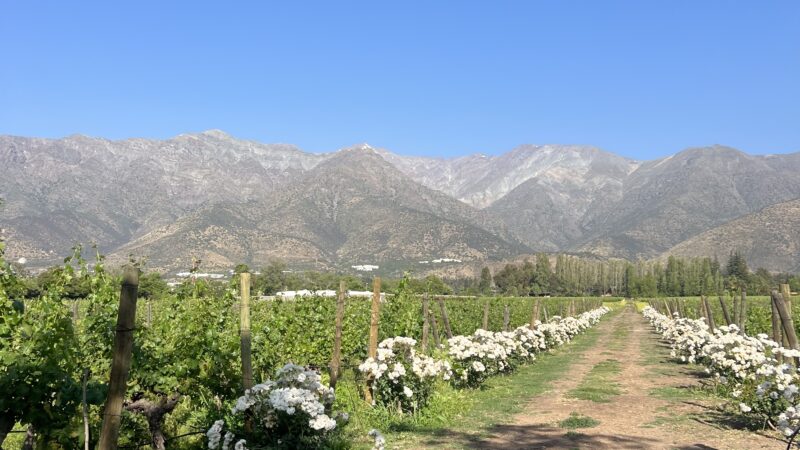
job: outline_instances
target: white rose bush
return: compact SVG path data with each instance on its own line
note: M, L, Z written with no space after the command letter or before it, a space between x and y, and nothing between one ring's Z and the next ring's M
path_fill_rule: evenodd
M379 343L375 357L364 360L357 369L370 383L374 403L403 414L413 414L428 405L437 383L448 383L457 388L477 388L490 376L510 372L520 365L535 361L537 353L544 352L568 342L574 337L597 323L610 309L604 306L573 317L563 318L556 316L546 323L536 322L533 328L526 325L507 332L494 332L480 329L467 336L454 336L431 357L418 351L416 339L400 336L386 339ZM332 412L335 396L333 389L323 384L319 373L306 367L288 363L278 370L273 380L267 380L245 391L225 418L216 421L206 432L208 450L238 450L268 448L324 448L337 447L345 437L341 432L348 420L347 414ZM379 430L372 430L368 435L374 439L374 449L384 449L386 442Z
M396 337L383 340L378 346L376 358L368 358L358 368L371 382L375 402L386 406L395 407L403 412L413 412L425 406L432 392L435 381L439 378L446 380L451 377L451 368L447 361L437 360L431 357L415 352L416 340L408 337Z
M231 411L231 419L227 422L223 420L217 420L207 433L209 450L238 450L247 448L248 442L259 449L265 446L272 448L313 448L324 446L347 421L347 414L332 415L331 410L335 398L333 389L323 384L318 373L305 367L289 363L278 370L274 380L268 380L245 391L245 395L239 398ZM249 420L252 424L252 430L246 430L244 425Z
M448 340L448 354L453 370L452 385L458 388L477 388L486 381L490 376L513 371L518 365L533 362L536 358L535 353L546 351L569 342L572 337L596 324L602 316L610 311L606 306L582 313L577 318L569 317L565 319L555 316L547 323L536 322L532 329L528 324L517 328L512 332L495 332L479 329L470 336L456 336Z
M568 342L575 336L597 323L603 315L611 311L606 306L582 313L577 317L562 318L555 316L547 323L536 322L534 328L526 325L507 332L494 332L478 328L471 336L459 335L448 339L442 361L429 358L424 367L430 367L429 376L421 377L417 371L408 369L414 367L414 358L424 358L414 351L415 340L405 337L398 337L385 340L379 346L377 358L368 358L359 369L373 379L373 390L377 402L401 406L404 411L408 411L425 403L435 380L439 377L450 382L455 388L478 388L491 376L513 371L518 365L535 361L536 353L546 351Z
M800 351L784 348L765 334L759 334L755 337L745 335L736 325L720 326L710 333L704 319L692 319L666 316L650 306L644 308L643 313L650 323L671 345L671 356L683 362L703 365L714 378L718 392L728 397L741 413L767 421L776 427L788 437L794 438L800 429L800 375L797 368L781 361L780 356L787 361L800 357Z

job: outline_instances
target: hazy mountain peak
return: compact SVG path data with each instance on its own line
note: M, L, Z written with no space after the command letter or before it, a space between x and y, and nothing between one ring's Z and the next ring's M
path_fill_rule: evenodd
M218 129L210 129L200 133L201 135L223 140L235 139L231 135L222 130Z
M6 199L2 223L10 232L9 257L54 262L76 242L98 242L103 251L122 254L132 245L143 252L163 253L163 268L186 262L171 256L189 248L208 252L204 259L222 264L297 257L334 261L400 255L404 258L456 257L463 260L499 257L529 250L578 250L613 256L644 257L660 254L696 234L769 205L800 196L800 154L753 156L722 145L692 148L656 161L640 162L585 145L521 145L504 154L489 156L479 153L453 158L403 156L363 143L325 154L306 153L289 144L266 144L236 138L218 129L162 140L140 139L113 140L77 135L51 140L0 135L0 195Z

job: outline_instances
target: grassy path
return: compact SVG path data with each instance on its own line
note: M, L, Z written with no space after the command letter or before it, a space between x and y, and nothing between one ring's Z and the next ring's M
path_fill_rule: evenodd
M743 430L735 417L718 409L722 401L699 389L704 376L696 367L676 364L668 359L669 350L639 314L629 308L614 313L593 329L552 355L544 356L534 364L508 377L501 377L485 390L473 393L473 405L460 416L453 427L436 430L416 430L389 442L391 448L535 449L782 449L780 437L770 432Z

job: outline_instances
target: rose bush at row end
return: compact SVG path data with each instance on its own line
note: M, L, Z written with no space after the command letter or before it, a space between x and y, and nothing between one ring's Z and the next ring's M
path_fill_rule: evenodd
M672 318L648 306L642 312L651 324L671 345L671 356L684 362L704 365L706 372L714 377L717 391L734 401L742 413L768 420L787 436L794 436L800 428L800 391L800 375L797 368L781 361L800 357L800 351L785 348L764 334L746 336L736 325L720 326L711 333L704 319L681 318L676 314Z
M246 390L245 395L238 399L227 420L217 420L207 433L209 450L245 450L248 442L260 448L266 445L272 448L317 448L330 441L348 420L347 414L342 413L333 415L331 411L335 397L333 389L322 384L320 375L315 371L293 364L287 364L277 371L275 380L267 380Z

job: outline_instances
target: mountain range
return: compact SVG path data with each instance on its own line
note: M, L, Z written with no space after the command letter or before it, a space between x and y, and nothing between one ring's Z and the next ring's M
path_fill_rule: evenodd
M64 257L75 243L94 243L115 262L144 257L149 268L165 271L185 270L196 257L210 270L230 268L241 261L258 267L278 258L298 267L341 268L368 263L395 270L426 265L443 258L465 262L512 259L539 251L580 253L606 257L653 259L672 254L726 258L732 249L742 250L751 265L775 271L800 271L798 224L800 220L800 153L755 156L724 146L693 148L654 161L636 161L592 147L559 145L523 145L499 156L473 155L452 159L402 156L364 144L319 155L286 144L265 144L237 139L223 132L214 130L162 140L132 139L114 141L77 135L56 139L0 136L0 197L6 201L0 212L0 228L4 228L10 259L24 257L33 268L51 265Z

